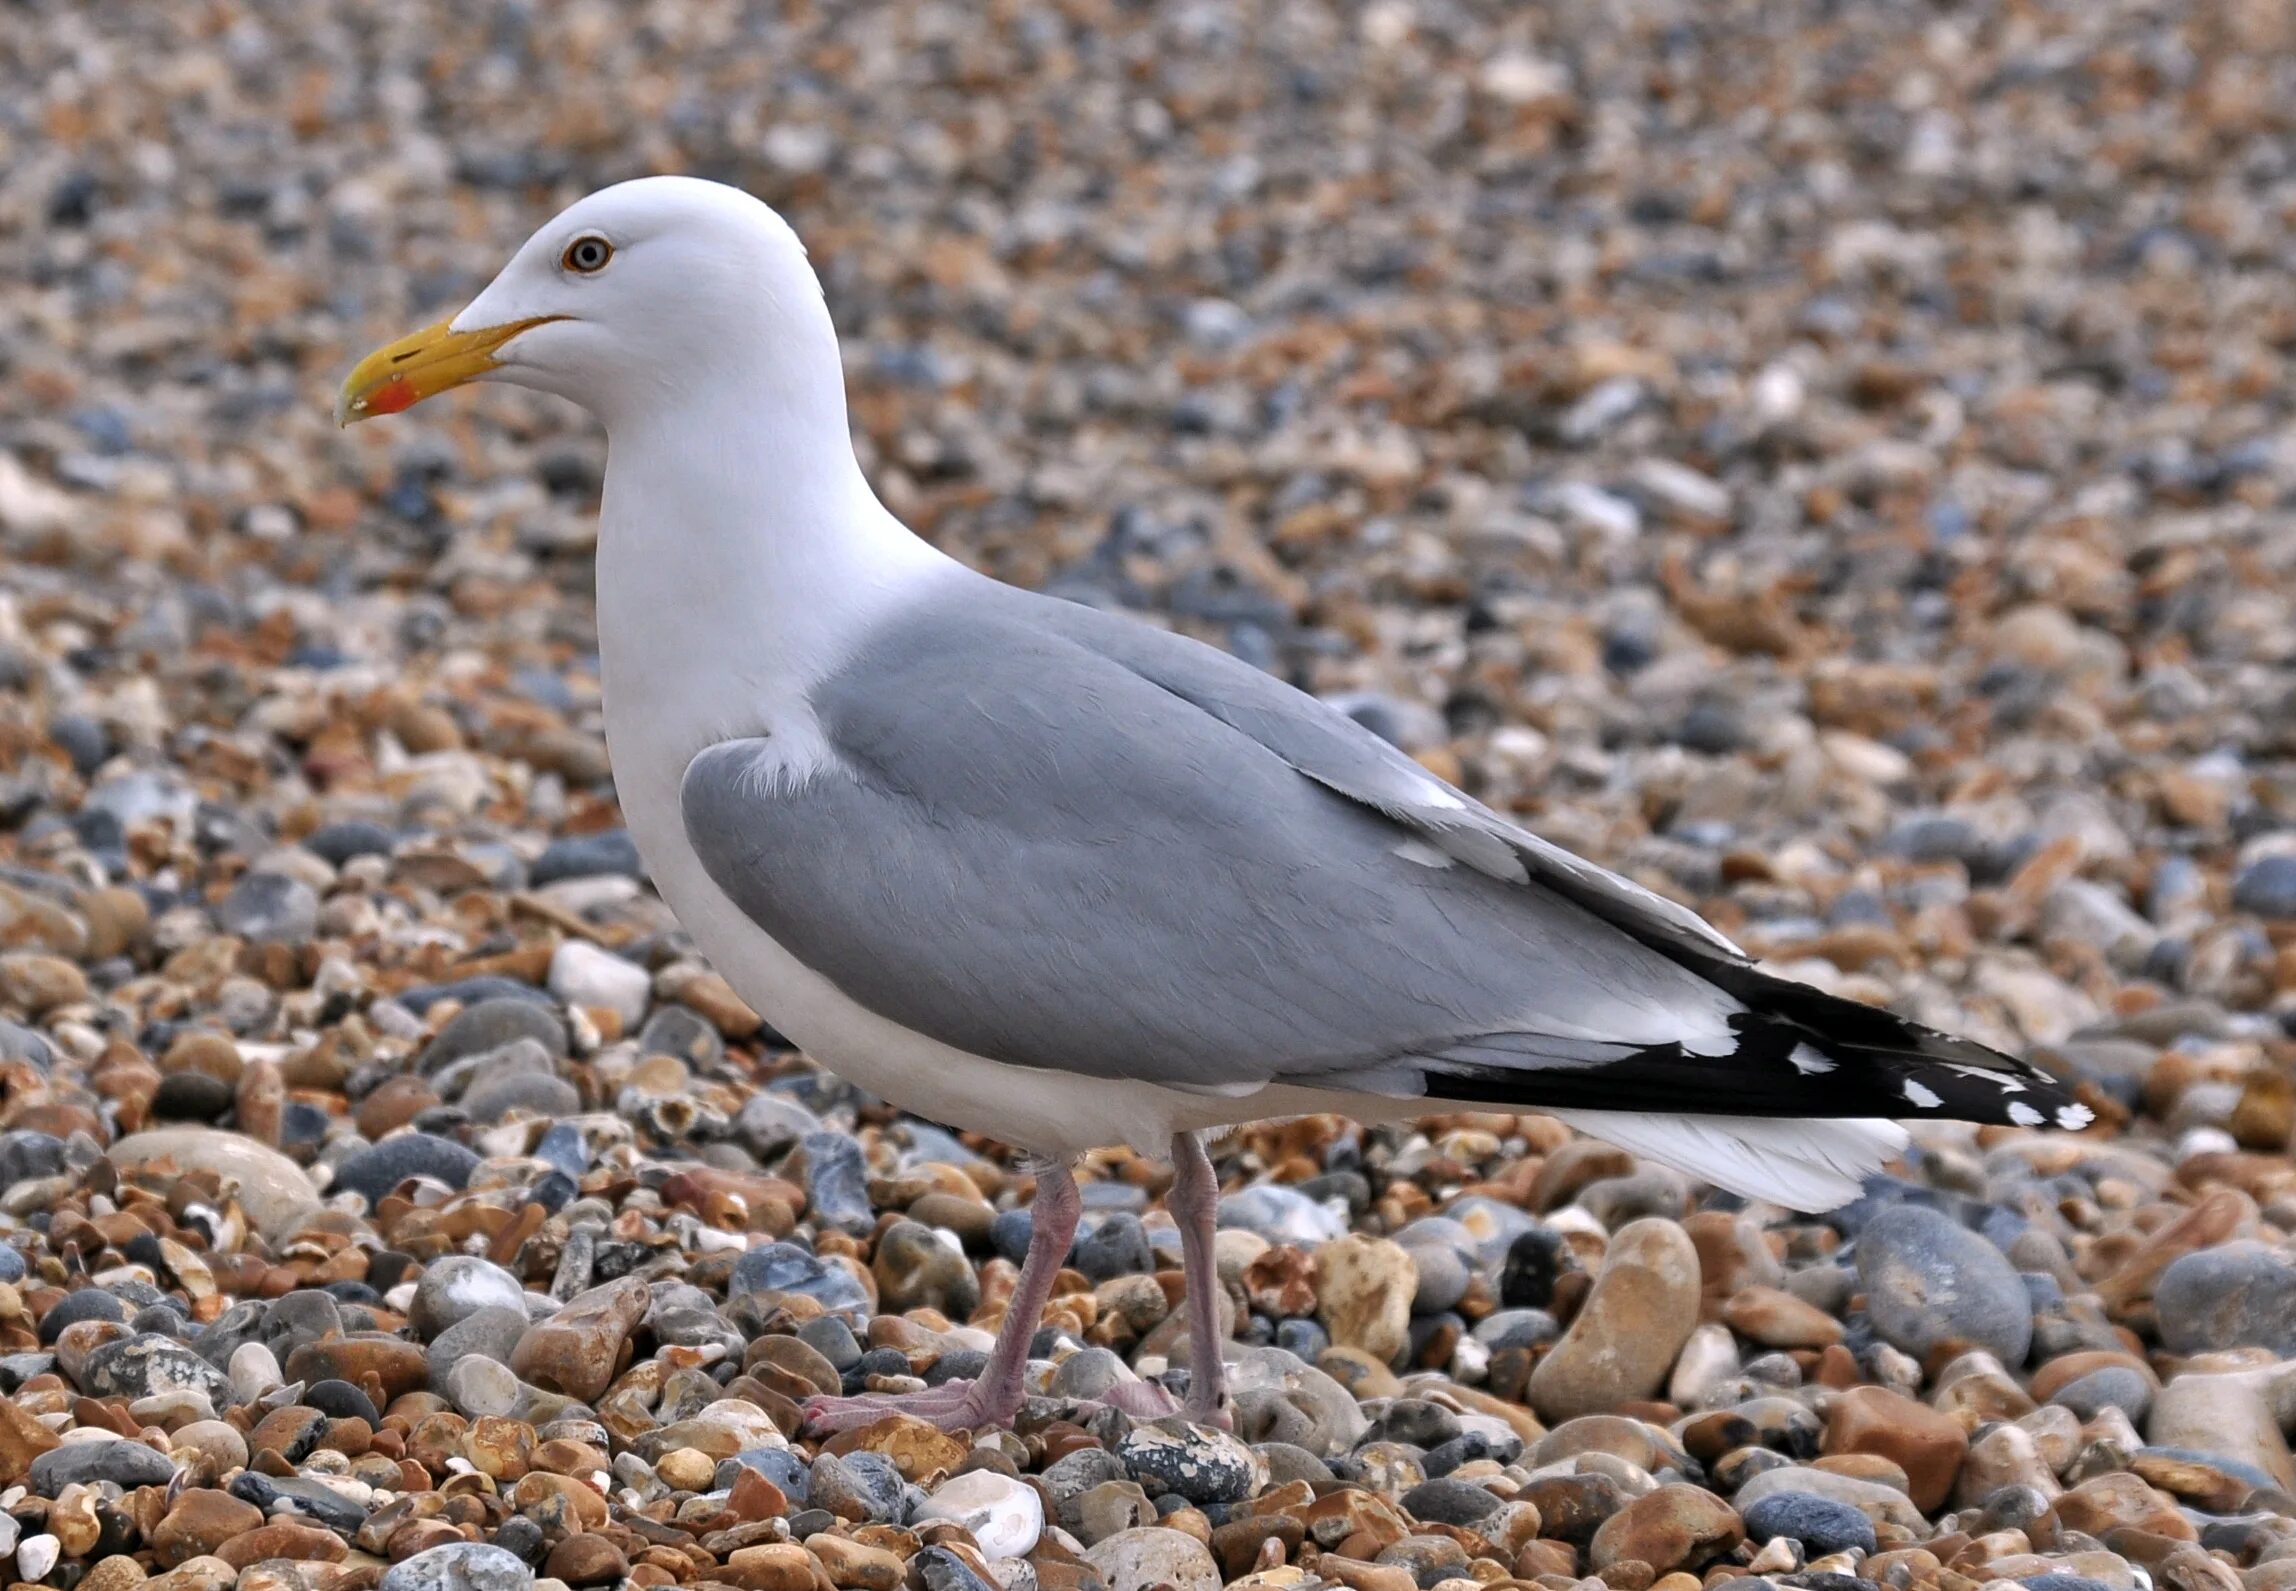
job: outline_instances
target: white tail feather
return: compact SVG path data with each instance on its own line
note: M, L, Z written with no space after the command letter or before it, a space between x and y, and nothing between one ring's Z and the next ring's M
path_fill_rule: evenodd
M1578 1130L1742 1196L1812 1213L1833 1209L1858 1197L1864 1179L1906 1149L1910 1135L1897 1123L1879 1119L1802 1119L1650 1114L1557 1109L1548 1113Z

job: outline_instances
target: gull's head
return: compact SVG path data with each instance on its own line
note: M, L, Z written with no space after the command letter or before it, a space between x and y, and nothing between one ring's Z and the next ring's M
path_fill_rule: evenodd
M816 404L834 397L842 424L841 375L833 331L819 285L796 234L770 207L737 189L699 179L663 176L624 182L579 200L532 234L487 287L457 315L376 350L355 367L340 390L335 413L341 425L402 411L433 395L475 380L505 381L567 397L609 420L739 382L761 403L784 399Z

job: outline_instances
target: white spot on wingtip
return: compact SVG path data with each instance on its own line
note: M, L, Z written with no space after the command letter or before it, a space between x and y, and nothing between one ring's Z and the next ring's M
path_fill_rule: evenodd
M1946 1062L1949 1069L1975 1080L1993 1083L2005 1093L2012 1094L2025 1092L2026 1084L2015 1076L1990 1068L1962 1063Z
M2007 1119L2013 1124L2021 1126L2036 1126L2043 1125L2047 1119L2042 1112L2029 1105L2019 1102L2007 1106Z
M2095 1114L2089 1107L2079 1104L2071 1104L2058 1108L2057 1117L2059 1127L2068 1131L2076 1131L2087 1127L2095 1121Z
M1804 1075L1822 1075L1836 1070L1836 1062L1805 1042L1798 1043L1788 1058L1797 1071Z
M1909 1102L1923 1109L1936 1109L1943 1105L1943 1097L1920 1082L1907 1078L1902 1084L1902 1093Z

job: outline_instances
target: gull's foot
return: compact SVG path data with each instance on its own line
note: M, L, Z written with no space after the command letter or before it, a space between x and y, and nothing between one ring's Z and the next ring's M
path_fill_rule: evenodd
M1191 1394L1184 1406L1184 1416L1188 1421L1226 1432L1234 1432L1234 1418L1230 1400L1223 1394L1215 1398L1201 1400Z
M1167 1388L1152 1380L1121 1381L1103 1391L1093 1402L1101 1406L1114 1408L1136 1420L1161 1419L1181 1412L1183 1405Z
M955 1380L914 1393L815 1397L804 1405L804 1429L810 1433L826 1435L867 1425L894 1413L926 1421L946 1432L966 1432L989 1427L1010 1427L1022 1403L1022 1392L1017 1384L1002 1394L978 1381Z

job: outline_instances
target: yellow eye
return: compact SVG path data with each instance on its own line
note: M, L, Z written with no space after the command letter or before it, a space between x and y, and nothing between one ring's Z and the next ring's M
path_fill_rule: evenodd
M580 274L593 274L604 268L613 256L613 246L604 238L593 235L585 235L570 243L563 253L561 262L564 269Z

